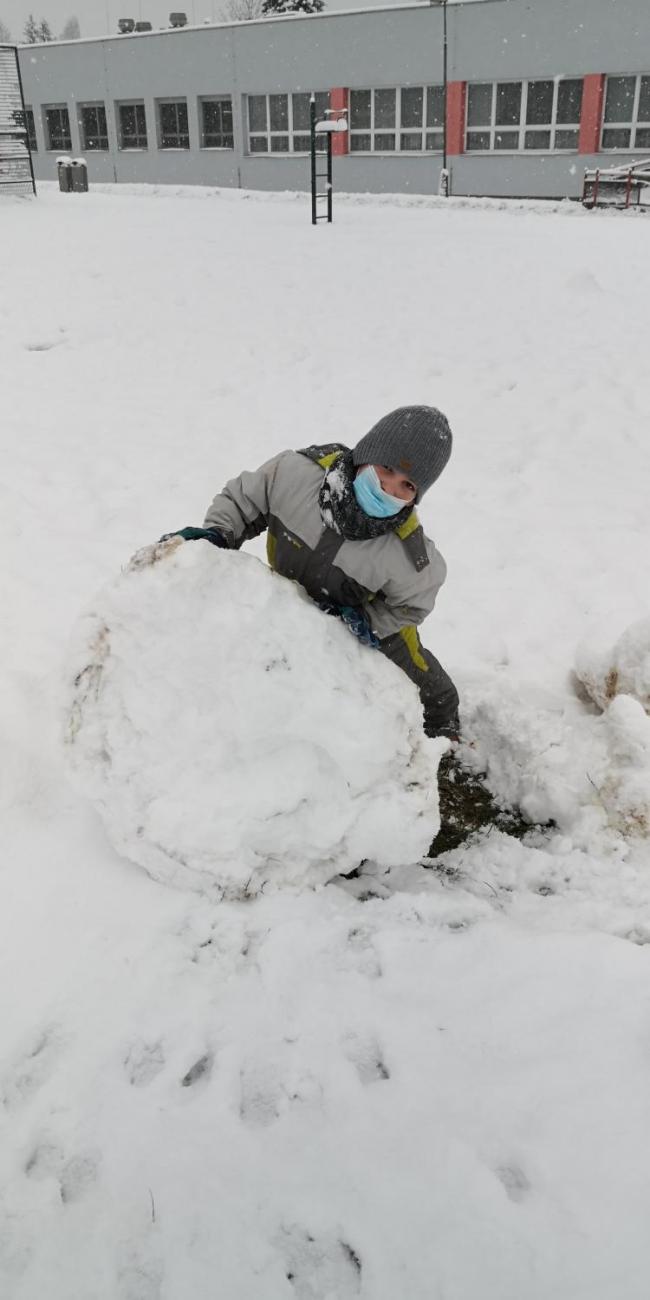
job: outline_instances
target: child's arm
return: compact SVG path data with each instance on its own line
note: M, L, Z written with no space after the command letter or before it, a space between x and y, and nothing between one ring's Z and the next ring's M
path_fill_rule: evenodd
M269 513L269 499L278 465L283 456L292 453L282 452L254 471L246 471L228 482L220 493L215 496L207 512L204 523L205 529L215 529L223 536L229 549L238 549L243 542L258 535L267 528Z

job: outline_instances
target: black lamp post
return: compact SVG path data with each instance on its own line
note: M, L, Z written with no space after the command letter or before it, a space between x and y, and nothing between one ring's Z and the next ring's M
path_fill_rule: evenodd
M448 71L448 44L447 21L447 0L442 0L443 14L443 170L447 171L447 93Z

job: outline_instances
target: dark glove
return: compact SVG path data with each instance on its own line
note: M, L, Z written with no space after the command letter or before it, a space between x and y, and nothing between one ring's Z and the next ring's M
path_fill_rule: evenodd
M215 527L207 528L190 527L164 534L159 540L161 542L167 541L174 537L178 536L187 541L203 539L207 540L217 547L227 549L229 544L226 539Z
M342 620L350 631L359 639L362 644L375 649L379 648L380 643L378 638L372 629L369 620L359 609L352 607L339 607L338 612Z

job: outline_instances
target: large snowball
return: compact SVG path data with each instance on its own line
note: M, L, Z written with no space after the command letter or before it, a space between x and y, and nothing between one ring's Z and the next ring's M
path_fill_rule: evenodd
M445 744L424 737L418 693L405 676L378 652L362 647L337 619L322 614L298 588L249 555L218 550L203 541L178 545L175 541L140 552L125 572L99 596L77 630L71 665L66 742L74 774L100 810L113 845L157 879L232 897L257 893L265 886L320 883L368 858L387 864L409 862L424 854L438 830L437 763Z

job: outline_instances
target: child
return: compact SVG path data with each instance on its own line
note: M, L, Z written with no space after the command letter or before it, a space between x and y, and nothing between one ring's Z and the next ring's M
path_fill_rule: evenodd
M238 549L243 542L267 530L267 555L270 566L280 574L301 584L310 597L328 613L339 615L364 644L377 648L403 670L420 690L427 735L457 738L459 699L454 684L435 657L422 645L416 628L431 611L446 574L445 562L430 539L425 536L414 507L443 471L451 454L452 434L445 416L433 407L407 405L384 416L351 450L339 443L281 452L254 472L246 472L227 483L208 509L203 528L186 528L173 535L189 540L204 538L221 548Z

